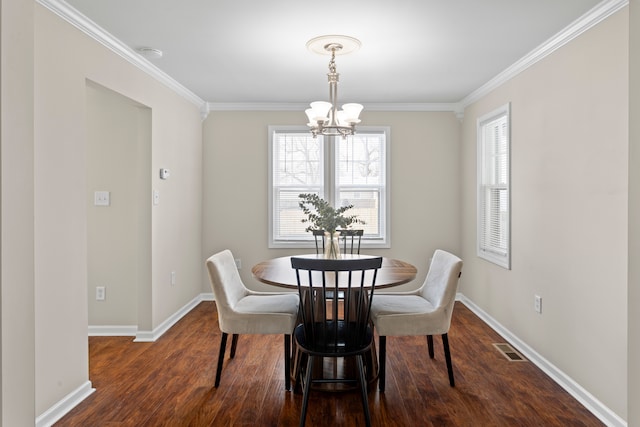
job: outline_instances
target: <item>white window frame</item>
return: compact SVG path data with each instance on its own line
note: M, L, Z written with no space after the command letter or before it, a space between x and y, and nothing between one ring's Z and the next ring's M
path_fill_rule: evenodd
M268 216L268 248L315 248L315 239L311 233L306 233L303 239L290 240L274 239L274 221L276 216L274 199L275 195L274 182L274 133L279 132L309 132L308 127L304 126L287 126L273 125L268 127ZM385 133L385 150L383 162L384 168L384 185L380 192L380 202L382 207L380 213L380 236L376 238L367 235L363 236L361 248L390 248L390 223L391 219L390 208L390 127L382 126L359 126L357 130L358 134L369 132ZM338 190L335 179L335 171L337 167L337 157L336 150L331 137L318 136L317 138L324 138L324 148L322 161L324 172L324 184L318 188L322 196L333 205L338 196Z
M510 163L511 139L510 104L505 104L497 109L477 119L477 256L507 269L511 269L511 202ZM498 183L496 178L499 174L501 178ZM506 141L498 141L502 136ZM496 132L500 132L500 136L496 136ZM497 128L504 125L502 130ZM502 173L496 173L500 169Z

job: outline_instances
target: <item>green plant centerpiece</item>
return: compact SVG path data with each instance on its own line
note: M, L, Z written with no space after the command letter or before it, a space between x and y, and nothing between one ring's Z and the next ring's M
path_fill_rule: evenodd
M346 212L354 207L353 205L347 205L337 208L332 207L328 202L320 197L316 194L308 193L303 194L299 194L299 206L307 217L301 221L310 224L305 231L324 230L325 234L325 256L335 258L339 257L339 244L338 240L339 234L336 230L341 229L345 229L355 223L366 224L363 220L358 219L356 215L345 215Z

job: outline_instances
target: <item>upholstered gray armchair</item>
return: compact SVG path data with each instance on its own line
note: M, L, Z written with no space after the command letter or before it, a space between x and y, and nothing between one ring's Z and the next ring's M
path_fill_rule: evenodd
M386 336L408 336L423 335L427 336L429 355L433 359L433 335L441 335L444 349L446 362L451 386L455 385L448 340L448 336L459 277L461 273L463 263L461 259L454 255L442 250L435 250L424 284L419 289L410 292L384 293L374 294L371 309L372 320L379 336L379 390L383 392L385 387L386 355Z
M232 334L232 344L229 358L235 357L238 336L242 334L284 334L285 386L288 391L290 386L291 335L297 322L299 302L299 297L297 293L285 292L281 293L259 292L248 289L243 283L238 272L232 253L228 250L224 250L208 258L206 262L217 308L219 326L222 333L216 373L215 388L219 385L228 334Z

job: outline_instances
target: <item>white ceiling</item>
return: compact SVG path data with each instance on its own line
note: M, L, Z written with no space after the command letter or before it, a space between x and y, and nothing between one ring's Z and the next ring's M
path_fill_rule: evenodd
M457 103L580 18L598 4L599 0L327 0L318 3L295 0L66 0L69 4L130 48L153 47L165 52L162 58L149 61L205 101L216 103L301 103L328 99L327 68L329 57L311 53L305 46L309 39L324 34L343 34L358 38L363 44L359 51L336 59L340 79L339 102L382 103Z

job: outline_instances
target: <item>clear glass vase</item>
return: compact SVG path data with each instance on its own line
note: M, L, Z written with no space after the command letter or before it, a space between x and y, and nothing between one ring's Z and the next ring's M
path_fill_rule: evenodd
M339 240L340 232L336 231L332 233L328 232L324 232L325 243L324 248L324 254L325 258L336 259L340 258L340 247Z

